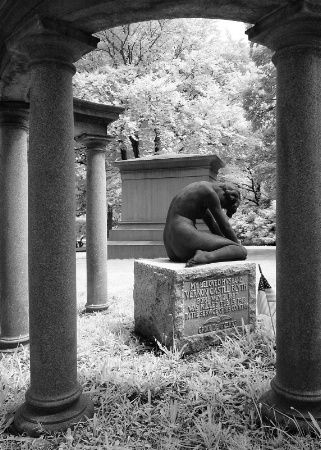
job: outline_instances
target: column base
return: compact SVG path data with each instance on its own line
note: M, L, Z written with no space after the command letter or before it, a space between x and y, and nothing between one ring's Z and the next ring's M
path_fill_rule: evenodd
M311 417L312 415L321 428L321 402L296 402L292 400L289 400L277 394L271 389L260 397L258 401L263 421L275 424L276 423L286 427L290 431L296 432L299 431L311 433L315 432L316 428L313 424Z
M29 344L29 334L26 335L22 336L20 336L17 338L11 338L1 337L0 335L0 352L5 353L10 353L18 350L18 351L22 350L25 345Z
M88 304L88 302L85 306L85 310L87 313L98 312L108 309L110 306L111 305L107 303L103 304Z
M84 395L81 395L77 401L73 403L65 410L51 414L38 408L33 408L26 402L19 407L15 414L14 420L9 429L14 434L26 433L30 436L37 437L47 432L64 431L82 421L85 421L89 418L93 417L94 413L94 406L90 399Z

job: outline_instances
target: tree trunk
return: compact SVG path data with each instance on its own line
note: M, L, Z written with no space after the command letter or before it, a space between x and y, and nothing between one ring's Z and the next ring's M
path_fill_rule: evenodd
M156 155L161 149L161 139L160 132L159 128L155 128L154 130L155 134L154 143L154 151Z

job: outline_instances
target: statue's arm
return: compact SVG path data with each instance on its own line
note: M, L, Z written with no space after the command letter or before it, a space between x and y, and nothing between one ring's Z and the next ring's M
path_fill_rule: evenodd
M212 234L218 235L224 237L225 237L218 225L209 209L207 209L202 219L209 229Z
M214 191L208 202L208 208L212 214L215 221L223 234L224 237L231 240L236 243L239 243L235 233L233 229L230 224L226 215L223 211L221 207L219 198Z

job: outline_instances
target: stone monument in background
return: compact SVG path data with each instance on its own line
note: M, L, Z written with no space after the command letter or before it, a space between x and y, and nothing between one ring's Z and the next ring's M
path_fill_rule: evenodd
M115 166L119 168L122 182L122 216L118 228L110 231L108 243L108 259L139 258L150 258L165 257L166 253L163 242L163 234L168 208L174 196L186 186L196 181L212 181L216 180L219 169L225 166L223 161L215 155L179 154L164 154L156 156L149 156L141 158L114 162Z

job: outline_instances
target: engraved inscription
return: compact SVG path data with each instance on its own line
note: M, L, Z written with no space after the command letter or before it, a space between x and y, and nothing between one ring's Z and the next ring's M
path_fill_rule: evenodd
M201 280L191 282L186 280L183 285L183 292L185 308L184 310L185 318L184 332L186 336L191 335L224 330L233 328L242 324L242 318L245 324L249 323L248 314L248 274L242 275Z

